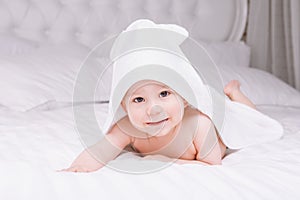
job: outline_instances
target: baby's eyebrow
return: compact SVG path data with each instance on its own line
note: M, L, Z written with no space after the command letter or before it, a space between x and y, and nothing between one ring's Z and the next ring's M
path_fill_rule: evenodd
M175 91L173 89L167 86L164 86L160 89L163 90L168 90Z

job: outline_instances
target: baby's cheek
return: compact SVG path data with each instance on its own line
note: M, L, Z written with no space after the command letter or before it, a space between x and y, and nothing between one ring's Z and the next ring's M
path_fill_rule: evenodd
M141 121L139 117L137 116L133 116L131 120L131 123L134 124L140 124L141 122L139 121Z
M138 126L140 125L142 120L143 120L143 116L142 116L141 112L129 112L128 114L130 122L133 124L131 125Z
M185 109L184 104L180 104L180 106L178 110L176 111L177 113L178 119L180 122L183 118Z
M175 114L179 115L183 115L184 109L184 105L183 101L176 99L177 100L172 102L174 103L170 104L169 103L170 110Z

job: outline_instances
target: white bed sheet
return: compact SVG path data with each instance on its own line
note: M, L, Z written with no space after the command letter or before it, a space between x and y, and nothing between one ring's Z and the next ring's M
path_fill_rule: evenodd
M66 106L55 110L42 111L37 109L25 113L13 111L0 106L0 199L130 199L239 199L300 199L300 192L297 187L300 183L300 107L261 106L259 109L278 120L283 124L285 131L284 137L279 141L247 148L231 153L225 157L221 166L204 166L192 164L180 165L174 164L162 170L152 173L138 175L118 172L109 168L105 167L98 171L91 173L78 173L56 172L56 170L67 167L84 148L74 128L72 109ZM125 162L147 162L138 160L131 153L126 153L113 162L121 164ZM105 119L106 105L97 105L97 115L100 121ZM79 105L84 109L85 105Z

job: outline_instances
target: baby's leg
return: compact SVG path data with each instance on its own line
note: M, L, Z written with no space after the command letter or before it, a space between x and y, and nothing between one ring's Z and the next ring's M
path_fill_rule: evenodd
M224 91L224 93L233 101L239 102L249 106L255 109L256 109L256 106L241 92L240 87L240 82L236 80L232 80L225 86Z

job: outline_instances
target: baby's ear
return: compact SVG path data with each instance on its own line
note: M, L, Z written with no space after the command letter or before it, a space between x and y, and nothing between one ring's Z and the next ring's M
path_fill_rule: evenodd
M121 105L121 106L126 113L127 113L126 104L125 105L125 100L122 100Z
M183 100L184 104L184 108L185 108L189 105L187 101L185 99Z

